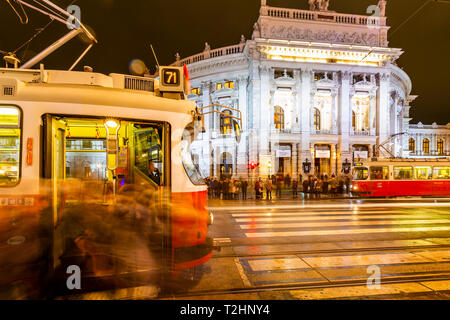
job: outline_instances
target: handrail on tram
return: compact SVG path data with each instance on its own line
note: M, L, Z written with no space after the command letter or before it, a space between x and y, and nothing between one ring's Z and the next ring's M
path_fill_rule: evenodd
M234 119L239 120L239 124L241 129L242 127L242 112L238 109L237 109L227 106L219 104L214 104L203 107L197 108L197 109L201 115L204 115L216 113ZM218 107L230 110L235 111L239 113L239 117L223 112L216 110L211 111L207 112L201 112L204 110L210 108L215 108L213 107Z

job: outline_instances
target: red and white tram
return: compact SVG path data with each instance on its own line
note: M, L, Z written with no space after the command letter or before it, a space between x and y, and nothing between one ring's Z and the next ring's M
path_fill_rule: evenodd
M163 248L166 261L165 266L174 278L185 272L190 273L198 266L206 262L212 255L212 240L208 235L208 226L213 220L206 209L207 197L206 187L197 166L189 152L189 147L195 138L195 103L183 99L183 68L161 68L161 74L167 73L165 88L157 79L116 74L104 75L100 73L45 70L41 70L21 69L0 69L0 252L0 260L11 261L11 257L19 257L21 253L28 253L18 264L28 266L35 261L37 265L31 269L38 271L43 260L32 256L31 252L42 252L42 222L44 213L51 212L51 227L49 239L51 246L51 269L58 268L67 243L63 228L67 209L82 203L98 204L106 208L113 205L123 186L132 185L158 195L157 199L168 198L169 208L165 215ZM23 281L21 273L7 275L4 269L1 276L13 281ZM21 270L17 267L10 270Z
M450 196L450 160L441 159L433 160L425 160L393 159L391 160L369 161L357 164L353 170L352 193L365 197L385 197L408 196Z

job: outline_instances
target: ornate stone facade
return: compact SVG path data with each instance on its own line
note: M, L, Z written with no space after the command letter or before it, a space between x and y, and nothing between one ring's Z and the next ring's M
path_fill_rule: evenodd
M412 86L410 77L394 64L403 52L399 49L388 47L385 11L386 1L380 0L380 16L376 17L336 13L328 10L329 1L310 0L311 11L268 7L266 1L262 0L259 19L255 24L251 41L242 38L238 45L216 49L209 48L200 54L177 61L178 65L188 64L194 90L189 97L201 107L217 104L234 108L233 116L242 116L242 132L239 140L223 115L209 114L204 117L206 130L192 146L192 151L197 157L204 176L219 176L223 174L252 177L280 172L297 176L304 173L302 163L312 163L312 172L332 174L341 172L343 162L372 157L424 157L424 151L418 147L410 151L410 137L422 142L429 135L429 156L449 156L450 125L432 128L409 125L410 104L416 97L410 95ZM252 162L259 163L258 169L251 171L247 165ZM379 144L383 144L389 153L380 152ZM225 111L220 106L216 106L216 111Z

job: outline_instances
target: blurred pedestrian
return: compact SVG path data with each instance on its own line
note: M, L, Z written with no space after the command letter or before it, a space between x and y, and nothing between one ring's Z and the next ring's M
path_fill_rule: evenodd
M245 200L247 199L247 195L248 183L245 178L244 180L243 178L241 185L242 199Z
M272 194L273 186L272 181L269 177L265 185L266 191L266 199L268 200L272 200Z
M298 181L295 179L293 179L292 184L292 190L293 198L298 198Z
M333 174L329 182L330 186L331 195L333 198L336 197L337 190L338 186L338 183L335 175Z

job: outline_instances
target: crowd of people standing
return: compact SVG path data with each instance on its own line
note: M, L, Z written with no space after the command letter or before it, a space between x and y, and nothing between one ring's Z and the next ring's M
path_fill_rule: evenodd
M265 200L281 199L284 193L290 195L294 198L318 199L332 197L337 197L341 195L350 193L351 178L350 175L332 175L329 178L326 174L317 176L313 175L304 176L300 175L298 179L292 177L288 174L286 175L280 174L270 176L264 179L262 177L258 178L252 183L243 178L235 179L223 177L219 179L215 178L207 178L205 181L208 187L208 195L210 199L235 200L245 200L250 198L258 200L267 199Z

